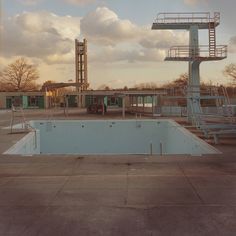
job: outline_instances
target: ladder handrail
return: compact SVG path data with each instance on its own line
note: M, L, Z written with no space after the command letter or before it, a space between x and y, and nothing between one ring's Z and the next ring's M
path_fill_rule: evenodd
M23 107L20 107L18 108L13 105L12 106L11 111L12 109L11 115L11 119L10 124L11 134L13 130L13 128L15 117L15 113L20 112L21 116L20 116L22 119L22 127L23 129L27 129L27 125L24 112L23 109Z
M230 117L232 122L234 122L234 120L232 108L230 105L231 105L230 100L227 89L222 85L220 87L222 90L223 94L225 98L225 106L228 117Z

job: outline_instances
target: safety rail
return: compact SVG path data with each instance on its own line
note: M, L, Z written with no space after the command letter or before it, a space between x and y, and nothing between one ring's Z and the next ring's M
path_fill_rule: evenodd
M233 120L228 117L212 114L195 114L196 118L197 116L198 118L199 123L195 126L202 131L205 137L205 138L209 138L212 136L214 139L215 144L219 144L219 137L225 135L236 135L236 125L235 120Z
M13 128L15 120L16 117L20 117L22 120L22 130L26 130L26 121L23 109L23 107L19 106L21 107L16 107L13 105L12 104L11 113L10 128L10 133L13 133ZM20 115L18 116L15 115L15 113L20 113Z
M155 19L154 23L170 24L177 23L208 23L212 22L216 23L220 23L220 13L215 11L214 16L215 17L211 17L210 12L193 12L191 13L160 13L158 14L156 19Z
M196 48L197 47L181 46L173 46L169 49L167 57L170 58L226 58L227 56L227 46L225 45L217 45L215 48L215 50L214 55L210 54L210 50L208 45L203 45Z

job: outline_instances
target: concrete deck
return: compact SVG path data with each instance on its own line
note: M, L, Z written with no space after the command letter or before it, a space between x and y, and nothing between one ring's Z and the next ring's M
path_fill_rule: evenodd
M49 235L128 235L178 235L182 236L217 235L236 235L236 148L233 144L216 146L224 153L220 155L198 157L182 156L82 156L32 156L34 157L0 155L0 235ZM1 128L9 125L10 113L0 112L0 154L20 138L24 134L11 135ZM30 119L46 117L44 112L38 111L29 112L25 115ZM72 114L68 118L74 118L85 119L85 114ZM55 117L64 118L59 111Z

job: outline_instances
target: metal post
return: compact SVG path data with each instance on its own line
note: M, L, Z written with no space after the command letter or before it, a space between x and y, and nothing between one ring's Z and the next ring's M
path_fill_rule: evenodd
M160 144L160 155L163 155L163 145L161 141Z
M48 102L47 91L47 87L45 87L45 97L44 104L46 110L48 107Z
M153 155L153 149L152 142L150 142L150 155Z
M11 129L11 134L13 131L13 127L14 119L14 115L15 109L13 105L12 106L11 119L10 125Z
M104 102L104 98L103 95L101 101L102 99L101 103L102 101L102 114L104 117L105 113L105 109Z
M145 107L145 96L142 96L143 109L142 109L144 113Z
M152 104L152 115L154 115L154 95L151 96Z
M123 96L122 99L122 117L125 118L125 96Z

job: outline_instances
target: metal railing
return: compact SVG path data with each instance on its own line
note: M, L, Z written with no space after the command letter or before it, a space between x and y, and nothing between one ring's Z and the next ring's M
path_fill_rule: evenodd
M226 58L227 56L227 46L225 45L218 45L215 47L215 51L213 56L211 51L211 56L210 54L209 45L202 45L197 48L196 47L184 46L174 46L169 49L167 57L172 58Z
M220 23L220 12L214 12L214 22L216 23Z
M160 13L158 14L156 19L155 19L154 23L164 23L168 24L179 23L208 23L212 22L219 23L220 21L220 13L215 11L214 16L215 17L211 17L210 12L193 12L191 13Z

